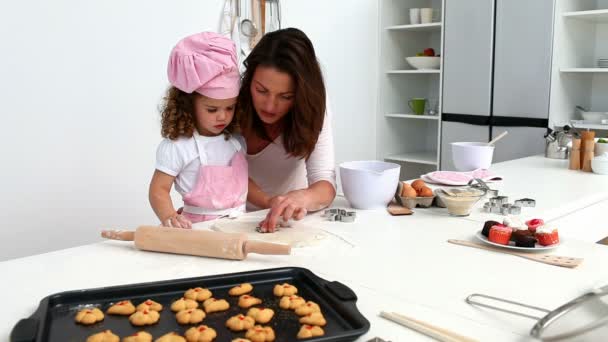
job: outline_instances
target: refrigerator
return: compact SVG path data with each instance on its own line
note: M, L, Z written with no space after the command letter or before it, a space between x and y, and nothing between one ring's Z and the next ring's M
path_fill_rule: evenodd
M544 153L544 135L548 126L554 10L554 0L446 0L445 4L444 25L441 153L441 170L454 170L450 142L473 141L487 142L507 129L509 134L496 145L493 163Z

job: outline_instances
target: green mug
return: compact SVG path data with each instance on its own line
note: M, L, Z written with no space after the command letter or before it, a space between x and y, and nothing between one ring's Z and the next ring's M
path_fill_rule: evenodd
M408 101L408 105L415 115L423 115L426 107L427 99L423 98L414 98Z

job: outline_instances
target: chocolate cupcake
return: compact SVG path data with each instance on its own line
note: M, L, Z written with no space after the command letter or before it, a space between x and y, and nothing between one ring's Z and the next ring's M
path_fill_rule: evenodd
M528 230L515 230L512 235L514 243L515 241L515 246L519 247L534 248L538 240L534 237L534 233L533 233Z
M482 230L482 236L483 234L486 238L489 237L489 232L491 227L495 225L501 225L501 223L496 221L489 220L484 223L484 226Z

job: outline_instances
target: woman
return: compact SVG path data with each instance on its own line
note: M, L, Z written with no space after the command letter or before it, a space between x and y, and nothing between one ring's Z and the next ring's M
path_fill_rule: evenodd
M334 150L330 119L326 109L326 99L324 82L312 43L302 31L292 28L267 33L259 42L244 62L245 68L238 100L240 126L247 145L247 159L249 163L249 185L248 204L250 209L270 208L269 213L261 224L262 230L273 232L279 220L302 219L308 211L322 210L335 199L335 177Z

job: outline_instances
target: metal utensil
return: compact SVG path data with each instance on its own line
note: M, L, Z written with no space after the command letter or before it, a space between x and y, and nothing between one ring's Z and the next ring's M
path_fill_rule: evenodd
M472 294L466 298L466 303L537 320L530 332L530 336L547 341L558 341L567 340L571 341L576 337L580 337L585 341L603 341L608 335L608 285L596 290L591 291L551 311L546 309L501 298L480 294ZM481 302L477 298L487 299L541 312L543 315L537 316L511 310Z
M493 251L499 253L510 254L542 263L557 266L569 268L574 268L578 266L583 262L582 258L544 254L530 253L519 252L511 250L497 248L468 241L461 240L449 239L448 242L453 244L471 247Z

